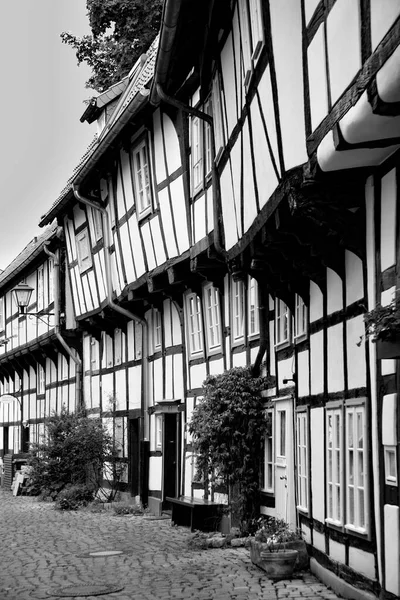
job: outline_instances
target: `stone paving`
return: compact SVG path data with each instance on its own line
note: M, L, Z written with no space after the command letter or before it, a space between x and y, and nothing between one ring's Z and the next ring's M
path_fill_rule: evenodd
M191 533L185 528L171 527L169 520L155 520L140 516L118 516L111 510L95 513L87 511L69 512L56 511L51 504L39 503L34 498L14 497L9 491L0 490L0 600L35 600L84 597L75 595L67 596L69 586L81 586L80 594L85 593L85 586L99 584L123 590L100 595L84 596L90 600L97 598L113 600L277 600L288 598L295 600L313 599L334 600L339 598L307 571L295 579L272 583L265 574L251 563L248 550L244 548L194 550L187 548ZM122 551L122 553L108 556L89 556L89 552Z

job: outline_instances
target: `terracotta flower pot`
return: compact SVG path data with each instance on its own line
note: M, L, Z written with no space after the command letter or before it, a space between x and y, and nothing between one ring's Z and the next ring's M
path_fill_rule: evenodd
M294 568L297 570L303 570L309 568L309 558L306 545L304 541L300 539L278 545L273 545L272 547L273 553L277 553L278 549L285 550L297 550L297 559ZM251 539L249 548L251 561L256 565L261 567L261 563L262 559L261 554L263 552L268 552L272 545Z
M292 577L298 554L298 550L278 550L277 552L265 551L261 551L261 561L259 565L267 574L269 578L274 580L289 579Z

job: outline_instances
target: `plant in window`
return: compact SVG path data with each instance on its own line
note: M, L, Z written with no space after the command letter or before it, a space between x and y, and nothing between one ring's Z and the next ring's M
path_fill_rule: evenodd
M260 392L265 389L269 380L265 377L253 377L250 368L233 368L217 376L209 376L203 384L204 398L195 408L189 427L193 440L194 450L197 455L197 468L200 475L199 479L212 480L216 475L227 483L231 506L233 505L232 492L235 488L236 495L234 508L240 522L240 528L243 534L248 533L252 522L259 513L259 479L263 441L271 426L271 419L266 415Z

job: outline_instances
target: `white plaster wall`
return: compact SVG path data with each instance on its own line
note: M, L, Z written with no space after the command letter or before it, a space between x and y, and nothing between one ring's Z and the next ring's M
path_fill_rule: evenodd
M235 367L245 367L247 363L246 357L246 353L244 351L238 353L232 354L232 366Z
M275 109L272 92L270 69L268 64L263 74L258 85L258 93L260 98L260 102L263 110L264 117L273 154L278 171L281 174L279 162L278 149L278 144L276 128L275 113ZM255 128L253 124L253 135Z
M124 186L124 190L126 207L127 211L135 205L135 201L133 193L132 180L131 170L130 163L130 157L128 153L121 149L120 154L121 163L122 177Z
M327 18L327 40L329 69L332 105L340 97L357 73L361 66L360 14L359 2L356 0L337 0L330 12Z
M302 524L301 527L302 538L306 543L311 544L311 531L309 527L304 524Z
M162 141L161 120L160 115L160 111L158 108L153 114L153 125L154 145L155 149L156 149L154 153L155 157L155 176L157 183L161 183L162 181L166 179L166 173L164 157L164 153Z
M390 592L396 596L400 596L400 568L399 570L400 558L399 531L399 507L392 505L384 505L384 512L385 566L386 586L386 590Z
M396 205L397 201L396 196L396 171L393 169L382 178L381 185L381 270L383 271L395 264L396 258Z
M209 362L209 371L210 375L216 375L221 374L224 370L224 362L222 358L217 360L213 360Z
M309 84L310 94L310 102L312 130L314 130L328 113L328 94L325 55L324 32L324 25L320 25L307 51Z
M242 202L244 202L244 231L247 231L252 224L257 214L257 210L255 193L253 167L249 132L249 122L247 118L243 128L243 189Z
M157 265L154 252L149 222L141 224L140 228L143 240L143 245L145 249L145 255L147 263L147 269L150 271L154 269Z
M126 376L126 372L125 369L115 370L115 390L116 406L116 410L126 410L127 404Z
M375 49L396 19L400 12L400 0L370 0L371 22L371 34L372 50Z
M129 225L129 229L132 247L132 252L134 260L134 264L137 278L138 278L145 273L146 269L143 251L139 231L139 227L136 214L133 214L128 220Z
M377 88L380 98L386 102L398 102L400 99L400 89L398 75L400 56L400 47L398 47L391 55L377 73L376 80Z
M240 214L241 208L241 200L242 196L241 187L242 165L242 152L241 150L242 136L241 132L236 142L231 151L230 157L232 182L233 188L233 197L229 197L229 202L235 201L234 202L235 215L237 232L240 238L243 233ZM234 226L233 222L230 227Z
M325 536L322 534L314 530L313 535L313 546L322 552L326 553L325 552L326 547L325 546Z
M160 210L167 248L169 259L178 256L178 251L175 239L173 227L173 223L171 209L170 205L168 192L167 187L159 192L158 196L159 200Z
M220 55L222 68L222 74L226 103L226 110L228 129L228 137L230 135L237 122L237 115L236 102L231 100L236 98L236 89L233 56L233 51L232 34L230 34L227 39Z
M329 315L335 312L343 309L343 286L342 281L338 274L332 270L327 267L327 311Z
M298 353L298 370L296 374L297 375L298 389L298 395L301 397L310 395L310 387L309 364L309 352L310 351L306 350Z
M187 214L184 193L182 180L181 176L171 183L170 187L172 196L172 201L174 218L179 249L179 253L182 253L189 248L189 242L187 222Z
M314 13L316 8L319 4L319 0L305 0L304 4L305 6L305 18L306 24L308 24Z
M324 522L325 516L324 491L324 475L325 471L324 458L324 408L313 408L310 412L310 422L312 434L310 439L311 449L311 488L313 512L312 517L320 522Z
M142 386L141 377L141 367L129 367L128 372L128 389L129 409L139 409L141 406L141 384Z
M375 580L375 559L373 554L364 551L350 546L349 549L349 566L358 572L370 579Z
M154 361L154 398L154 402L158 402L163 399L163 371L162 360L161 358Z
M323 337L323 332L320 331L310 336L310 351L311 373L311 394L321 394L324 390L323 386L324 382L323 378L324 374L324 360Z
M162 457L158 457L151 456L149 460L149 490L161 490L161 485L162 463Z
M176 307L173 302L172 304L171 302L172 322L172 340L174 345L181 344L182 342L182 332L179 315Z
M345 564L346 561L345 556L345 545L334 541L330 539L329 542L329 554L330 558L338 562Z
M348 388L351 389L359 387L364 387L366 384L366 366L365 345L364 336L365 332L363 316L361 315L351 319L346 322L347 340L347 361L348 383ZM361 346L356 345L361 341Z
M352 252L346 251L345 254L346 294L346 307L363 298L364 292L363 265L361 259Z
M190 366L190 388L192 389L201 388L204 381L206 377L206 366L204 362L200 364Z
M278 361L277 366L277 384L280 389L290 388L293 386L293 382L289 382L288 384L283 384L283 379L288 379L293 378L293 372L294 366L293 357L289 357Z
M173 384L174 380L173 361L173 356L168 354L165 358L165 399L174 399Z
M163 113L163 122L167 164L169 174L171 174L178 169L181 165L179 142L175 128L173 123L169 116ZM156 146L155 149L155 154L161 150L161 148Z
M302 23L301 4L300 0L293 0L289 3L281 0L270 0L270 9L272 38L279 102L279 108L284 160L286 170L307 161L307 155L305 141L304 104L303 81L302 48Z
M194 242L197 243L206 236L206 217L205 196L204 192L201 196L196 199L193 210L194 212Z
M397 444L397 435L396 431L397 419L397 392L392 394L388 394L383 397L382 418L382 444L385 445L392 445L392 446Z
M311 323L323 317L323 295L318 285L313 282L310 282L310 293L309 316Z
M183 400L184 398L183 361L183 357L182 354L176 354L173 358L174 382L174 398Z
M344 389L344 372L343 349L343 324L341 323L328 328L327 332L328 340L328 392L336 392Z
M206 206L207 228L207 233L210 233L214 228L214 218L213 195L213 189L211 184L207 189L205 193L206 197Z
M155 255L157 265L161 265L166 259L165 250L161 232L160 223L160 219L158 215L150 221L150 226L152 238L154 243Z
M233 247L238 240L238 234L237 230L235 206L233 201L234 195L229 165L228 163L222 173L220 178L221 190L221 200L223 223L225 238L226 249Z

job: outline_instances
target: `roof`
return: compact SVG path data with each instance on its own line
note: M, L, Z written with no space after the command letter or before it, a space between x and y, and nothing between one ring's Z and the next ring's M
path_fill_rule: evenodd
M79 120L82 122L86 121L90 123L94 122L98 117L104 107L117 98L125 91L129 83L129 75L128 75L98 96L91 99L85 111Z
M157 36L146 54L136 63L129 76L130 81L100 135L96 136L79 162L64 188L47 213L43 215L39 225L43 226L49 224L60 213L73 197L73 185L79 185L90 172L124 127L137 112L149 101L149 86L153 78L159 38ZM134 67L143 64L141 68Z
M55 222L47 228L42 234L34 238L28 244L18 255L0 274L0 289L6 285L13 279L17 277L43 250L45 243L56 237L58 227L56 222Z

